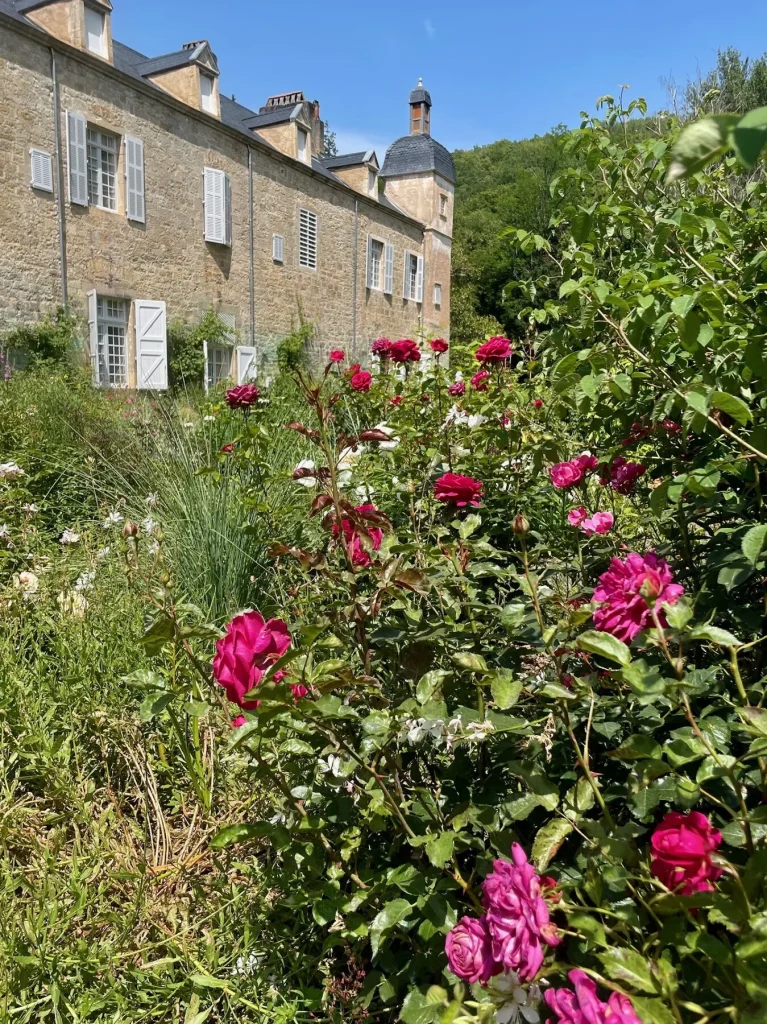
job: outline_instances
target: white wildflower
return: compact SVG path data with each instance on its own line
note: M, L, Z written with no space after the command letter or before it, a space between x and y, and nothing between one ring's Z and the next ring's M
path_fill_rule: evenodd
M189 422L184 422L183 425L186 429L192 429L196 428L194 422L188 421Z
M159 494L156 492L151 492L145 499L145 504L152 508L156 507L159 502Z
M81 593L75 592L70 593L59 593L57 600L61 613L70 615L74 618L80 619L84 618L89 605L87 600Z
M0 524L0 540L4 540L9 539L10 533L7 524Z
M352 474L355 464L359 460L363 453L363 448L359 446L346 448L341 452L337 466L337 479L339 487L348 487L352 479Z
M455 382L462 382L464 379L463 373L460 370L455 372Z
M111 552L111 547L107 546L102 548L97 551L96 556L97 560L102 561L108 557Z
M147 535L153 535L158 525L159 524L150 517L146 517L142 522L142 527L144 531Z
M472 430L477 428L486 423L488 418L480 414L471 414L467 420L467 426Z
M426 739L432 739L436 744L440 744L446 732L446 725L443 719L430 719L421 718L417 719L409 719L404 722L400 734L400 738L405 739L414 746Z
M32 516L38 513L38 506L34 503L27 503L22 506L22 509L26 515Z
M30 571L23 571L14 576L13 580L15 588L20 591L24 599L29 599L33 595L37 593L39 588L39 579L37 575Z
M264 959L264 954L258 955L252 951L247 958L240 956L231 971L232 975L250 975L254 974L259 965Z
M74 585L74 590L79 593L82 593L90 591L94 589L93 585L96 577L96 571L86 571L78 578Z
M312 488L316 486L317 481L316 476L306 475L299 478L295 481L303 486ZM295 473L301 470L309 470L313 471L317 469L315 462L311 460L304 460L295 467L294 473Z
M484 742L490 734L496 731L492 722L486 720L484 721L477 721L469 722L466 726L465 732L470 742Z
M102 525L105 530L107 530L123 522L125 517L116 510L109 513Z
M158 540L154 539L147 545L147 552L151 557L155 557L159 553L160 549L160 544Z
M0 479L11 480L16 480L26 475L25 471L13 461L9 462L0 464Z
M216 421L216 417L212 415L207 415L203 417L203 422L208 423L212 423Z
M70 529L65 529L61 535L59 543L65 546L76 545L80 540L80 535L72 530Z

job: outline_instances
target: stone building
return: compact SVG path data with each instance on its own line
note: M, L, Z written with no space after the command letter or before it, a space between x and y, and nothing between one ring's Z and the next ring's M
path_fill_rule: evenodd
M337 346L364 361L374 338L448 336L454 171L450 153L430 136L431 98L421 84L411 94L409 133L392 144L381 166L374 152L325 157L319 104L296 92L275 95L255 112L221 94L217 59L207 40L184 43L177 52L150 58L112 39L110 0L0 0L0 330L37 321L63 304L87 318L95 384L161 389L167 385L167 322L195 323L212 307L232 330L228 343L209 347L207 379L246 378L272 362L278 342L303 322L314 324L315 359Z

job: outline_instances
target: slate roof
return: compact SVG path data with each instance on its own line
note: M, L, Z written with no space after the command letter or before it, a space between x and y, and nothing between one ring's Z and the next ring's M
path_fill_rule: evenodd
M263 114L249 112L245 117L241 119L241 123L250 129L257 129L261 127L287 122L298 116L298 114L303 106L302 102L291 106L280 107Z
M422 85L418 85L411 93L409 102L412 104L416 104L424 102L432 106L432 102L430 94Z
M184 50L147 60L142 63L135 65L136 72L143 77L144 76L172 70L192 64L195 60L195 50Z
M457 178L452 157L448 150L429 135L421 134L414 134L397 139L387 151L383 166L380 173L383 178L427 171L435 171L453 184Z
M375 158L375 151L371 151L332 156L328 156L321 158L323 165L329 169L333 169L364 165L372 162Z

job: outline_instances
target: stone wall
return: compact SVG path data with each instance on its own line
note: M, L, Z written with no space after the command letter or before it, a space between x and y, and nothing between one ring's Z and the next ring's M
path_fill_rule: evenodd
M169 319L193 322L209 307L234 314L242 343L250 342L250 241L248 144L205 116L196 114L124 77L102 71L96 58L58 53L62 140L66 150L66 110L83 114L91 125L121 137L130 135L144 142L146 224L131 223L125 215L124 145L120 145L117 212L69 204L65 161L65 213L70 306L84 315L88 291L131 299L165 300ZM375 337L413 336L420 325L420 307L402 298L404 250L424 253L424 231L418 223L395 215L376 200L357 195L298 162L279 156L257 142L250 147L253 167L255 320L253 331L261 364L270 365L278 342L304 319L316 325L315 349L318 357L337 345L364 360ZM53 105L48 46L2 26L0 40L0 331L13 323L36 321L60 303L57 214L54 198L30 189L29 146L54 151ZM232 191L232 247L204 242L203 167L221 168L230 176ZM394 295L366 290L366 245L369 232L395 245ZM312 271L298 266L298 218L302 207L318 215L318 268ZM273 234L284 236L284 263L272 259ZM425 311L426 321L434 321L433 311Z

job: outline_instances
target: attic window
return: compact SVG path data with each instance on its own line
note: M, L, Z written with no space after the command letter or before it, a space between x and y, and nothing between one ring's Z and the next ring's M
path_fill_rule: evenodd
M308 132L298 128L298 159L305 163L309 163L310 161Z
M369 169L368 176L368 192L371 197L375 197L377 192L377 175L375 171Z
M85 22L86 46L89 51L102 57L107 57L105 14L101 12L86 6L85 9Z
M201 91L201 101L202 109L211 114L216 114L215 103L215 81L213 77L204 73L200 73Z

